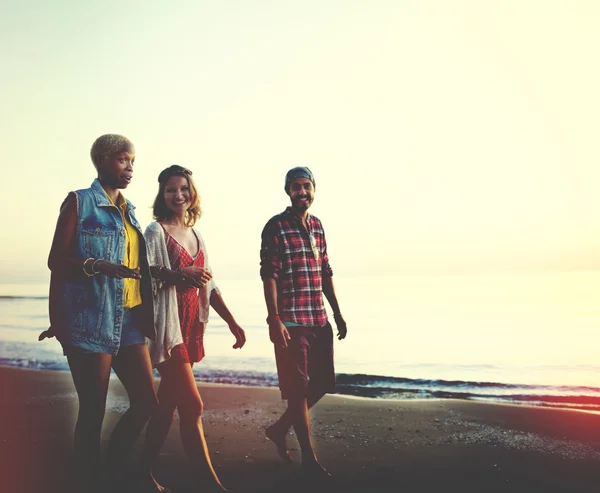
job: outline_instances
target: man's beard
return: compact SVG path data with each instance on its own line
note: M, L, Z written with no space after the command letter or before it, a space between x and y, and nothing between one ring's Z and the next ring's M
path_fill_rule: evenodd
M311 199L307 197L299 197L294 200L293 203L294 208L301 210L305 210L309 208L311 204ZM302 200L306 198L306 201Z

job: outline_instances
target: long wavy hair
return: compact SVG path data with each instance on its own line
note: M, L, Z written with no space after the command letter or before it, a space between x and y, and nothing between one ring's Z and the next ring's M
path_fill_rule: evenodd
M178 165L172 165L161 172L158 177L159 189L153 204L153 215L155 220L160 221L168 220L171 216L172 212L167 206L165 202L164 195L165 190L168 180L173 176L180 176L186 178L190 191L191 206L187 209L185 224L189 227L193 227L202 214L202 210L200 206L200 198L190 170Z

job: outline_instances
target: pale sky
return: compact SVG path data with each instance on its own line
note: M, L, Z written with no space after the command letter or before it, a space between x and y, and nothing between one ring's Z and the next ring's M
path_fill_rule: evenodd
M150 222L159 171L175 162L193 170L206 214L199 222L216 274L228 278L257 278L261 229L267 220L289 204L282 186L287 169L307 164L317 177L316 198L311 211L324 222L334 272L346 276L520 268L549 269L600 268L600 145L600 6L594 1L437 2L392 0L334 1L83 1L4 0L0 6L0 148L3 173L0 198L4 209L0 262L0 282L44 282L48 277L46 261L60 204L70 190L88 187L96 175L88 154L92 142L103 133L123 133L135 143L137 154L134 180L124 194L137 206L137 216L144 227Z

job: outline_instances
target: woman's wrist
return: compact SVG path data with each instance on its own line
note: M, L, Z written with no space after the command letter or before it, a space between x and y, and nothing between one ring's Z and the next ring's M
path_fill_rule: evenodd
M100 263L104 261L101 259L96 259L91 265L91 269L94 275L99 274L102 272L99 269Z
M90 258L85 259L82 264L82 269L84 273L87 277L92 277L96 274L93 271L93 264L95 263L96 259L90 257Z
M158 280L162 280L161 278L163 273L164 267L165 266L159 265L153 265L151 266L150 267L150 272L153 279Z

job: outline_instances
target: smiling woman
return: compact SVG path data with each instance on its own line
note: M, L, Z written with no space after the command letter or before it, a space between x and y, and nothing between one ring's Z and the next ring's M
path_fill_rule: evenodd
M153 206L153 212L156 219L160 222L165 221L173 215L172 205L178 204L179 210L177 211L185 217L185 226L192 227L201 216L202 212L200 205L200 198L192 177L192 172L188 169L178 165L171 165L160 173L158 178L159 184L159 192L156 197ZM177 194L179 188L172 180L177 180L177 185L181 185L182 195Z
M188 456L196 471L203 473L216 489L224 489L214 469L208 451L201 418L203 405L191 367L204 358L204 336L210 306L225 320L236 341L232 348L241 348L245 343L245 332L237 323L227 307L213 279L204 242L200 232L193 228L201 214L199 195L190 170L178 165L172 165L159 174L159 189L154 202L153 210L156 221L149 225L145 233L153 279L155 311L156 341L149 343L152 362L162 377L159 389L160 403L148 426L143 456L146 479L154 491L163 491L151 473L170 427L175 409L179 411L181 436Z

